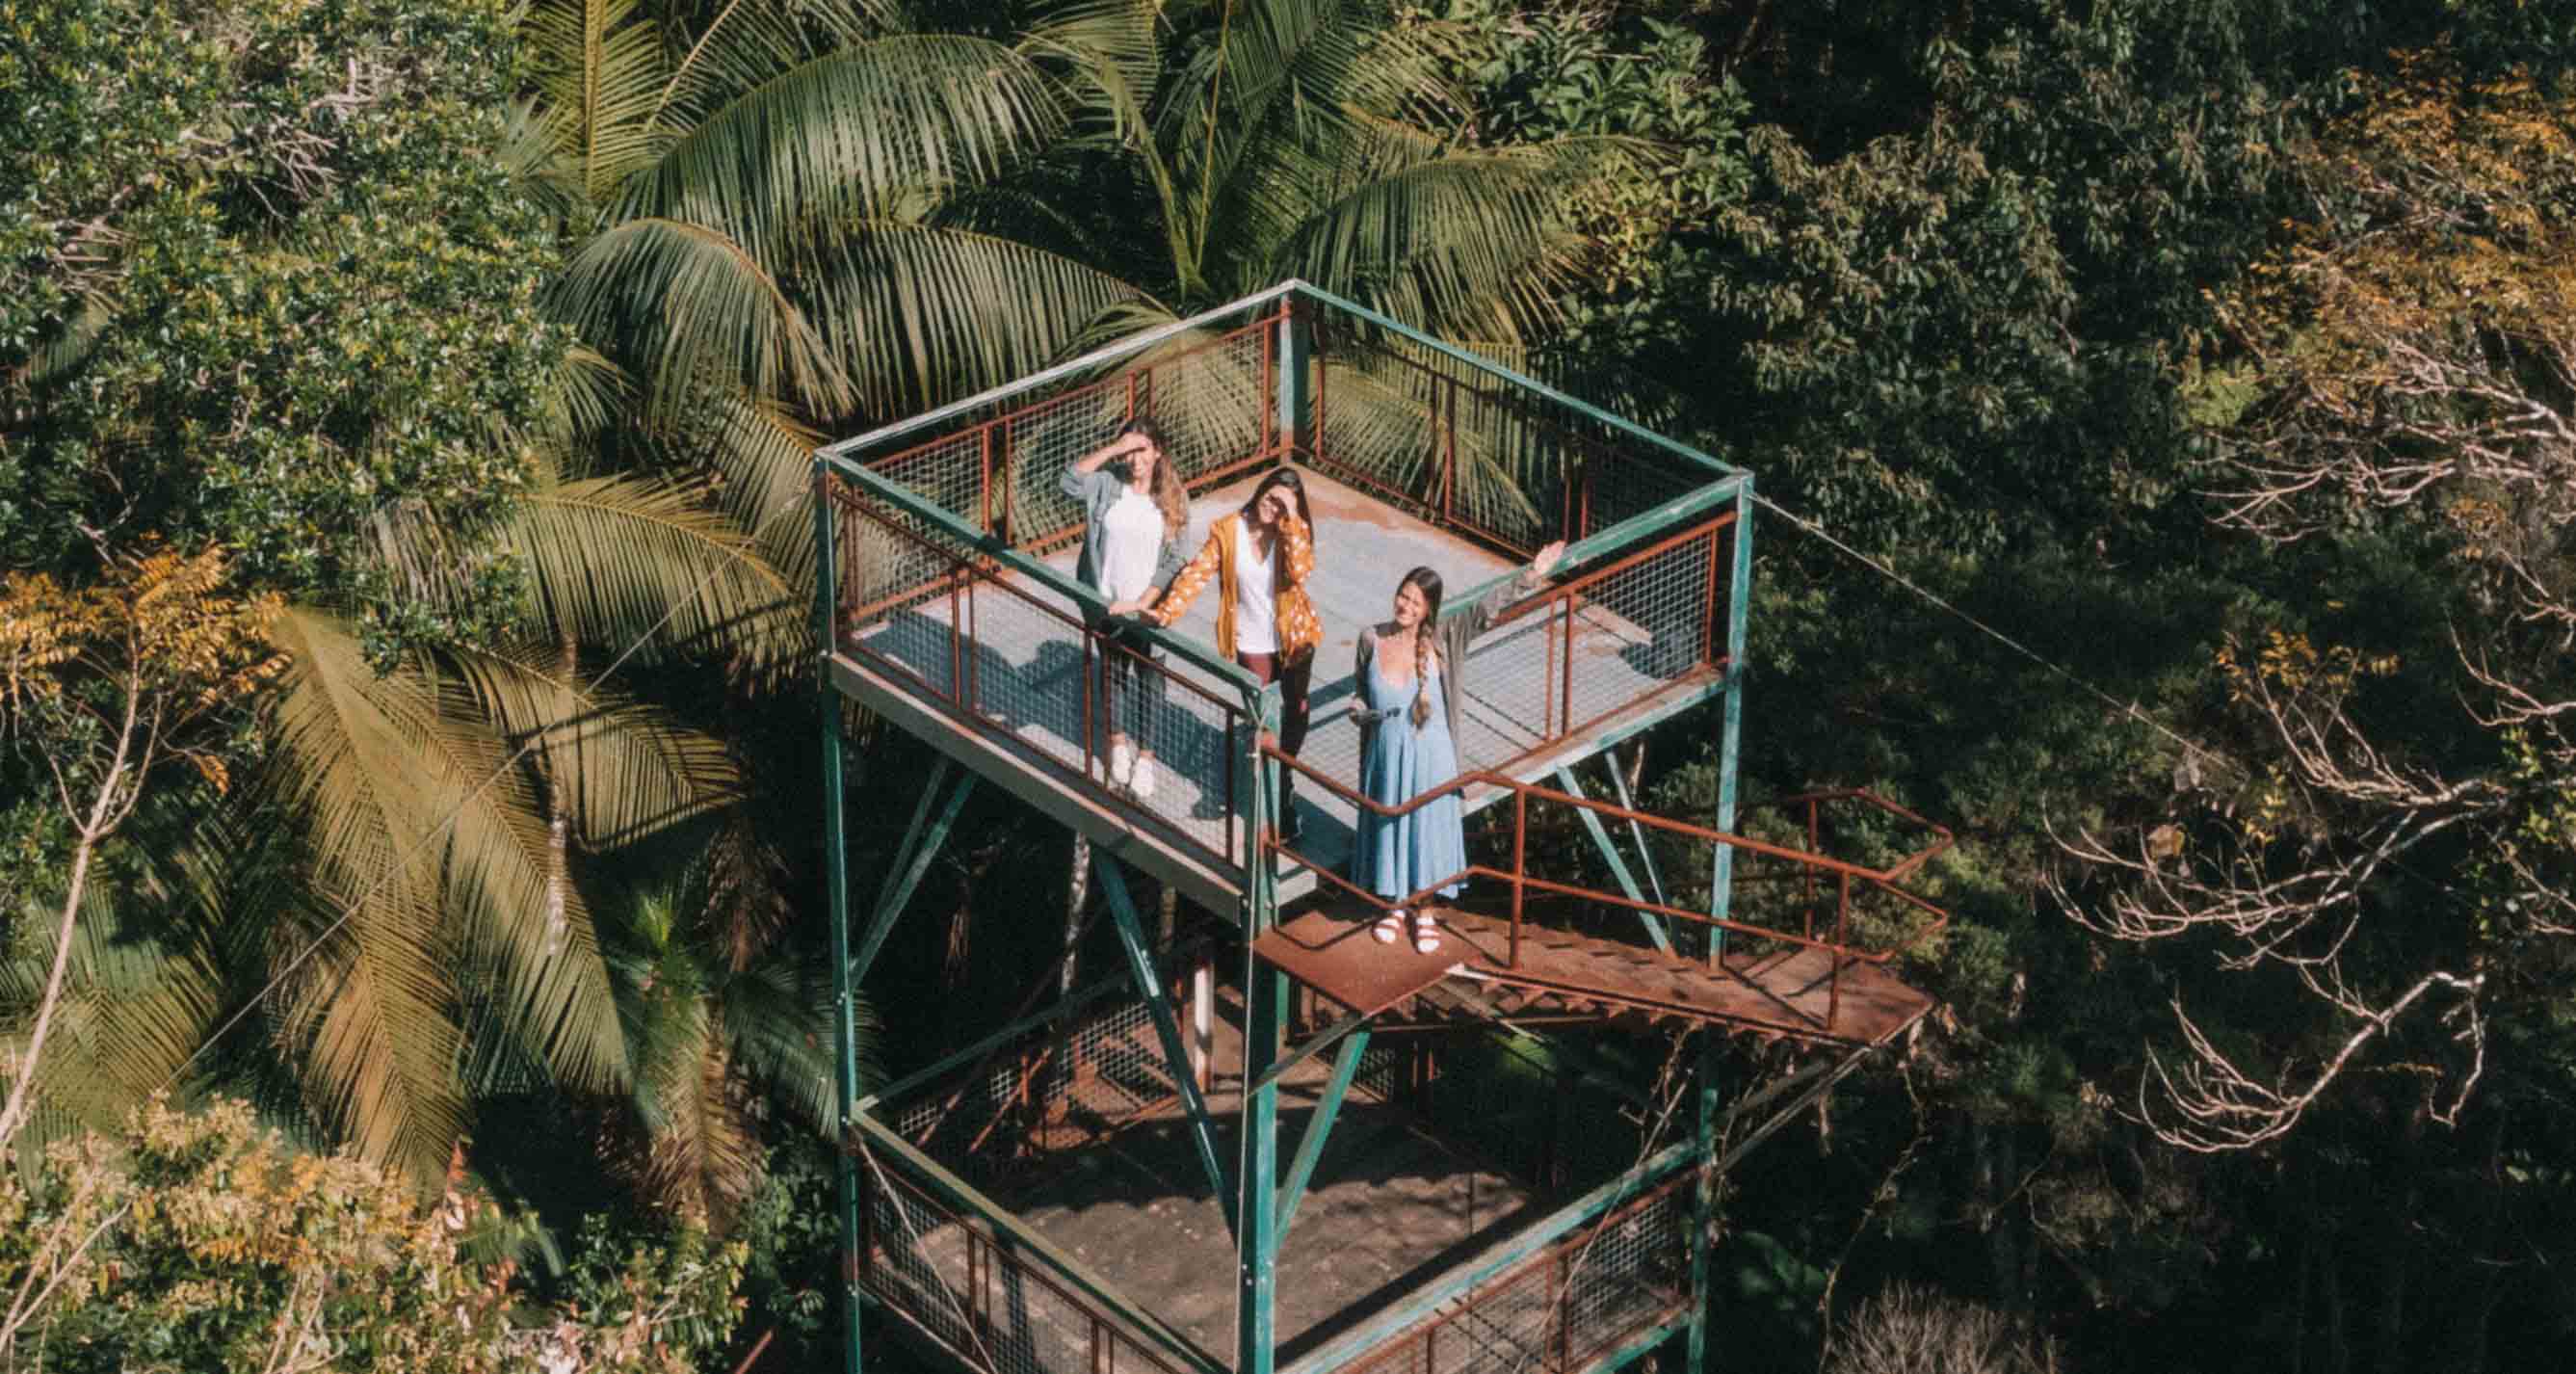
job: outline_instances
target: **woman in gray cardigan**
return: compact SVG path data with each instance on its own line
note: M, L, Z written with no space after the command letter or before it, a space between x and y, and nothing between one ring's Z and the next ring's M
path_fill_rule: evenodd
M1468 613L1441 622L1442 581L1431 567L1416 567L1400 581L1393 600L1393 617L1361 634L1356 647L1354 719L1362 724L1360 790L1379 805L1395 807L1454 781L1459 771L1456 743L1470 645L1514 599L1536 589L1562 558L1561 540L1543 547L1517 578L1496 585ZM1353 881L1382 898L1401 899L1438 883L1437 895L1453 898L1460 888L1452 879L1465 870L1461 799L1452 791L1398 817L1360 811L1351 864ZM1409 924L1414 950L1427 955L1441 947L1437 925L1425 914L1394 907L1371 930L1380 943L1393 943Z
M1086 627L1105 631L1096 690L1108 723L1105 754L1109 784L1145 801L1155 789L1152 737L1143 729L1163 695L1164 676L1143 666L1155 651L1132 626L1115 620L1154 605L1183 565L1185 548L1180 537L1188 516L1187 497L1152 421L1136 420L1124 426L1117 437L1068 466L1060 482L1064 495L1082 505L1086 524L1075 576L1108 602L1103 612L1086 607Z

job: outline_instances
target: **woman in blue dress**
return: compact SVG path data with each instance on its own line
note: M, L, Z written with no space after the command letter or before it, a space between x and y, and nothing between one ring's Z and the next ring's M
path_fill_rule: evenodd
M1360 634L1356 647L1354 719L1361 724L1360 790L1379 805L1398 806L1455 780L1459 771L1455 742L1469 645L1511 601L1536 589L1563 556L1562 540L1543 547L1517 578L1497 584L1467 613L1441 623L1442 580L1431 567L1415 567L1399 581L1390 619ZM1383 898L1403 899L1465 871L1461 799L1454 790L1400 816L1360 812L1352 861L1353 882ZM1392 943L1409 928L1415 952L1433 954L1442 942L1430 915L1397 907L1375 923L1371 934L1381 943ZM1455 897L1461 884L1453 880L1436 889L1440 897Z

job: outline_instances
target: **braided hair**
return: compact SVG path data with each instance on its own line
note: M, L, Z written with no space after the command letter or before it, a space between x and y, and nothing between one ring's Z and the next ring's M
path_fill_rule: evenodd
M1424 614L1416 627L1415 692L1408 717L1417 733L1428 723L1431 702L1425 689L1426 675L1437 666L1437 642L1435 632L1442 602L1443 584L1437 572L1429 566L1417 566L1403 576L1399 583L1399 592L1406 586L1413 587L1425 600Z

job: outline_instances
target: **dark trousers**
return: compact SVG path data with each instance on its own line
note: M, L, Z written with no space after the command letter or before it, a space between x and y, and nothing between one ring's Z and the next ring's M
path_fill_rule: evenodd
M1278 655L1235 652L1235 660L1263 684L1278 682L1282 696L1282 720L1278 738L1281 751L1291 757L1299 757L1308 732L1311 715L1309 692L1316 654L1311 650L1282 664ZM1281 770L1280 815L1290 815L1294 770Z

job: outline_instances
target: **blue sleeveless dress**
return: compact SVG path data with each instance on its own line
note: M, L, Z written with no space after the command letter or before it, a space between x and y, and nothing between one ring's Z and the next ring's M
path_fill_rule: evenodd
M1434 670L1420 684L1429 706L1428 720L1416 731L1408 716L1415 693L1414 684L1390 685L1373 658L1359 686L1367 709L1391 713L1374 728L1360 762L1360 789L1372 799L1388 806L1408 801L1427 789L1457 778L1457 756L1444 709L1442 676ZM1452 792L1404 816L1388 818L1361 811L1351 863L1354 883L1383 897L1406 897L1433 881L1459 874L1466 867L1460 798ZM1456 897L1461 884L1453 882L1438 890L1441 897Z

